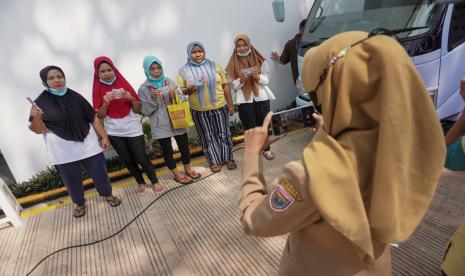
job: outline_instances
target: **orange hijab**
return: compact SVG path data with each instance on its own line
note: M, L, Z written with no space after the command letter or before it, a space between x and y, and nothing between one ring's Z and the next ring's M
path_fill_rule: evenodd
M250 42L250 38L244 34L240 34L234 39L234 43L235 47L228 64L226 70L230 77L234 79L238 79L242 73L241 72L242 69L251 67L255 67L260 75L262 63L266 60ZM256 97L259 93L259 87L257 82L250 77L244 84L242 88L243 93L246 100L250 99L252 91ZM244 40L251 50L250 54L246 57L242 57L238 56L236 48L239 40Z

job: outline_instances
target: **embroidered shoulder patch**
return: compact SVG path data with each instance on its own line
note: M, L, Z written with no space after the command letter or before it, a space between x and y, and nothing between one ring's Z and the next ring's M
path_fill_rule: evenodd
M271 194L269 203L272 210L280 212L286 210L291 205L295 202L295 199L287 192L285 188L280 185L278 185Z
M284 187L287 191L297 202L301 202L303 200L301 195L300 193L295 186L286 179L285 178L281 178L279 181L279 184Z

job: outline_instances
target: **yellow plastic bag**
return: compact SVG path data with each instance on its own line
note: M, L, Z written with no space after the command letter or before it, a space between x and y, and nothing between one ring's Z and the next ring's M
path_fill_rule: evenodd
M173 129L188 128L192 127L195 125L194 124L190 110L190 107L187 101L181 102L179 99L177 92L175 95L175 102L172 104L167 105L168 112L172 125Z

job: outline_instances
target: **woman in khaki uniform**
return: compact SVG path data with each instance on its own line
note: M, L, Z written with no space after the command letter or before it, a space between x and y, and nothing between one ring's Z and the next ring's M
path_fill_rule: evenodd
M282 257L279 275L391 275L390 243L402 242L410 236L423 217L433 196L444 163L445 143L433 105L415 68L405 50L392 37L381 35L369 36L363 32L348 32L333 37L306 54L303 65L303 84L307 91L315 91L320 104L325 124L321 126L305 149L301 160L289 163L272 186L267 186L262 173L260 153L267 137L268 124L271 118L271 113L267 115L263 126L245 132L245 149L243 179L240 198L241 220L243 227L248 234L258 236L274 236L290 233Z
M458 276L465 275L465 219L464 221L457 231L455 233L449 243L444 260L441 267L443 275L450 276Z

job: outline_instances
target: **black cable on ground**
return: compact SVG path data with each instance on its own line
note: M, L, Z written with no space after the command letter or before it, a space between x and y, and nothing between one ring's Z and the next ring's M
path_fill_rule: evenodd
M122 228L116 232L109 236L102 239L87 243L83 244L75 245L66 247L55 251L49 254L40 260L26 275L31 275L34 270L42 263L48 258L55 254L65 250L93 245L107 240L117 235L123 231L128 227L144 213L149 208L159 199L171 192L180 188L188 186L203 180L217 173L212 173L199 179L190 184L181 185L170 189L157 197L150 203ZM238 147L231 152L235 152L239 150L244 149L244 147Z

